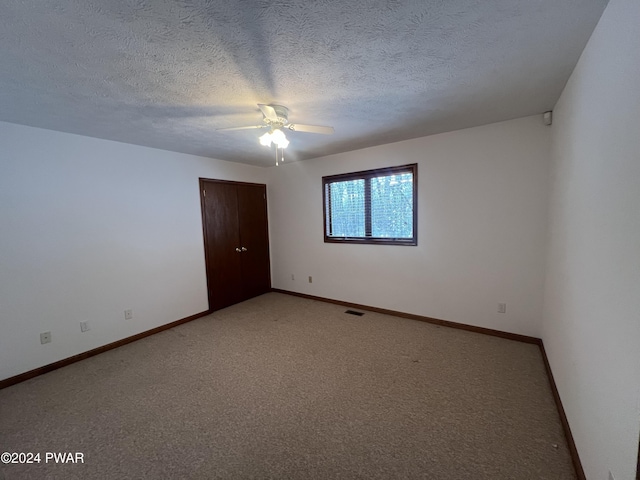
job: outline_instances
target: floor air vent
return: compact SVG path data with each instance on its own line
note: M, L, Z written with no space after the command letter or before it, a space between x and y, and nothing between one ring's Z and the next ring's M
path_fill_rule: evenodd
M358 316L363 316L364 314L363 312L359 312L354 310L346 310L345 313Z

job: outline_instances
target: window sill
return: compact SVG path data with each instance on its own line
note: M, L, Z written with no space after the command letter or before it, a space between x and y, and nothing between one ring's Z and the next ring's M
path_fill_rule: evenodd
M356 244L388 245L407 246L417 246L417 238L409 239L376 238L348 237L331 237L325 236L324 241L326 243Z

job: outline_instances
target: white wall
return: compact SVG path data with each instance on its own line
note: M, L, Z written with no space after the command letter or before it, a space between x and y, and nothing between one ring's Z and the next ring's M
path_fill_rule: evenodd
M270 168L270 215L273 286L282 289L522 334L540 336L544 271L549 153L549 128L543 125L541 115L356 151ZM328 244L323 243L322 176L409 163L418 163L418 247ZM497 314L498 302L507 302L507 314ZM313 283L306 282L311 274Z
M198 177L260 182L265 183L266 169L0 122L0 380L182 318L204 311L208 308ZM52 344L40 345L39 333L52 331ZM126 322L122 314L125 309L134 309L134 319ZM80 321L89 321L90 332L80 333Z
M591 38L555 109L552 137L553 178L550 208L550 232L543 329L543 339L587 478L595 480L606 480L610 469L616 480L632 480L635 476L640 416L640 30L640 0L611 0Z

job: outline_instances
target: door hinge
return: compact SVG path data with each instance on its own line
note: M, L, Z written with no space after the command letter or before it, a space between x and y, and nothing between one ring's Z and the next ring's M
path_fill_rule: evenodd
M203 190L203 197L206 197L206 190Z

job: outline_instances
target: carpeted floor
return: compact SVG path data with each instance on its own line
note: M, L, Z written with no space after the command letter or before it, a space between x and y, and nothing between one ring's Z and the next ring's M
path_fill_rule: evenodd
M344 314L345 307L275 293L271 293L0 391L0 452L42 452L42 463L29 465L0 465L0 478L8 479L267 479L575 479L575 475L538 346L370 312L361 317ZM44 463L44 452L83 452L84 464Z

